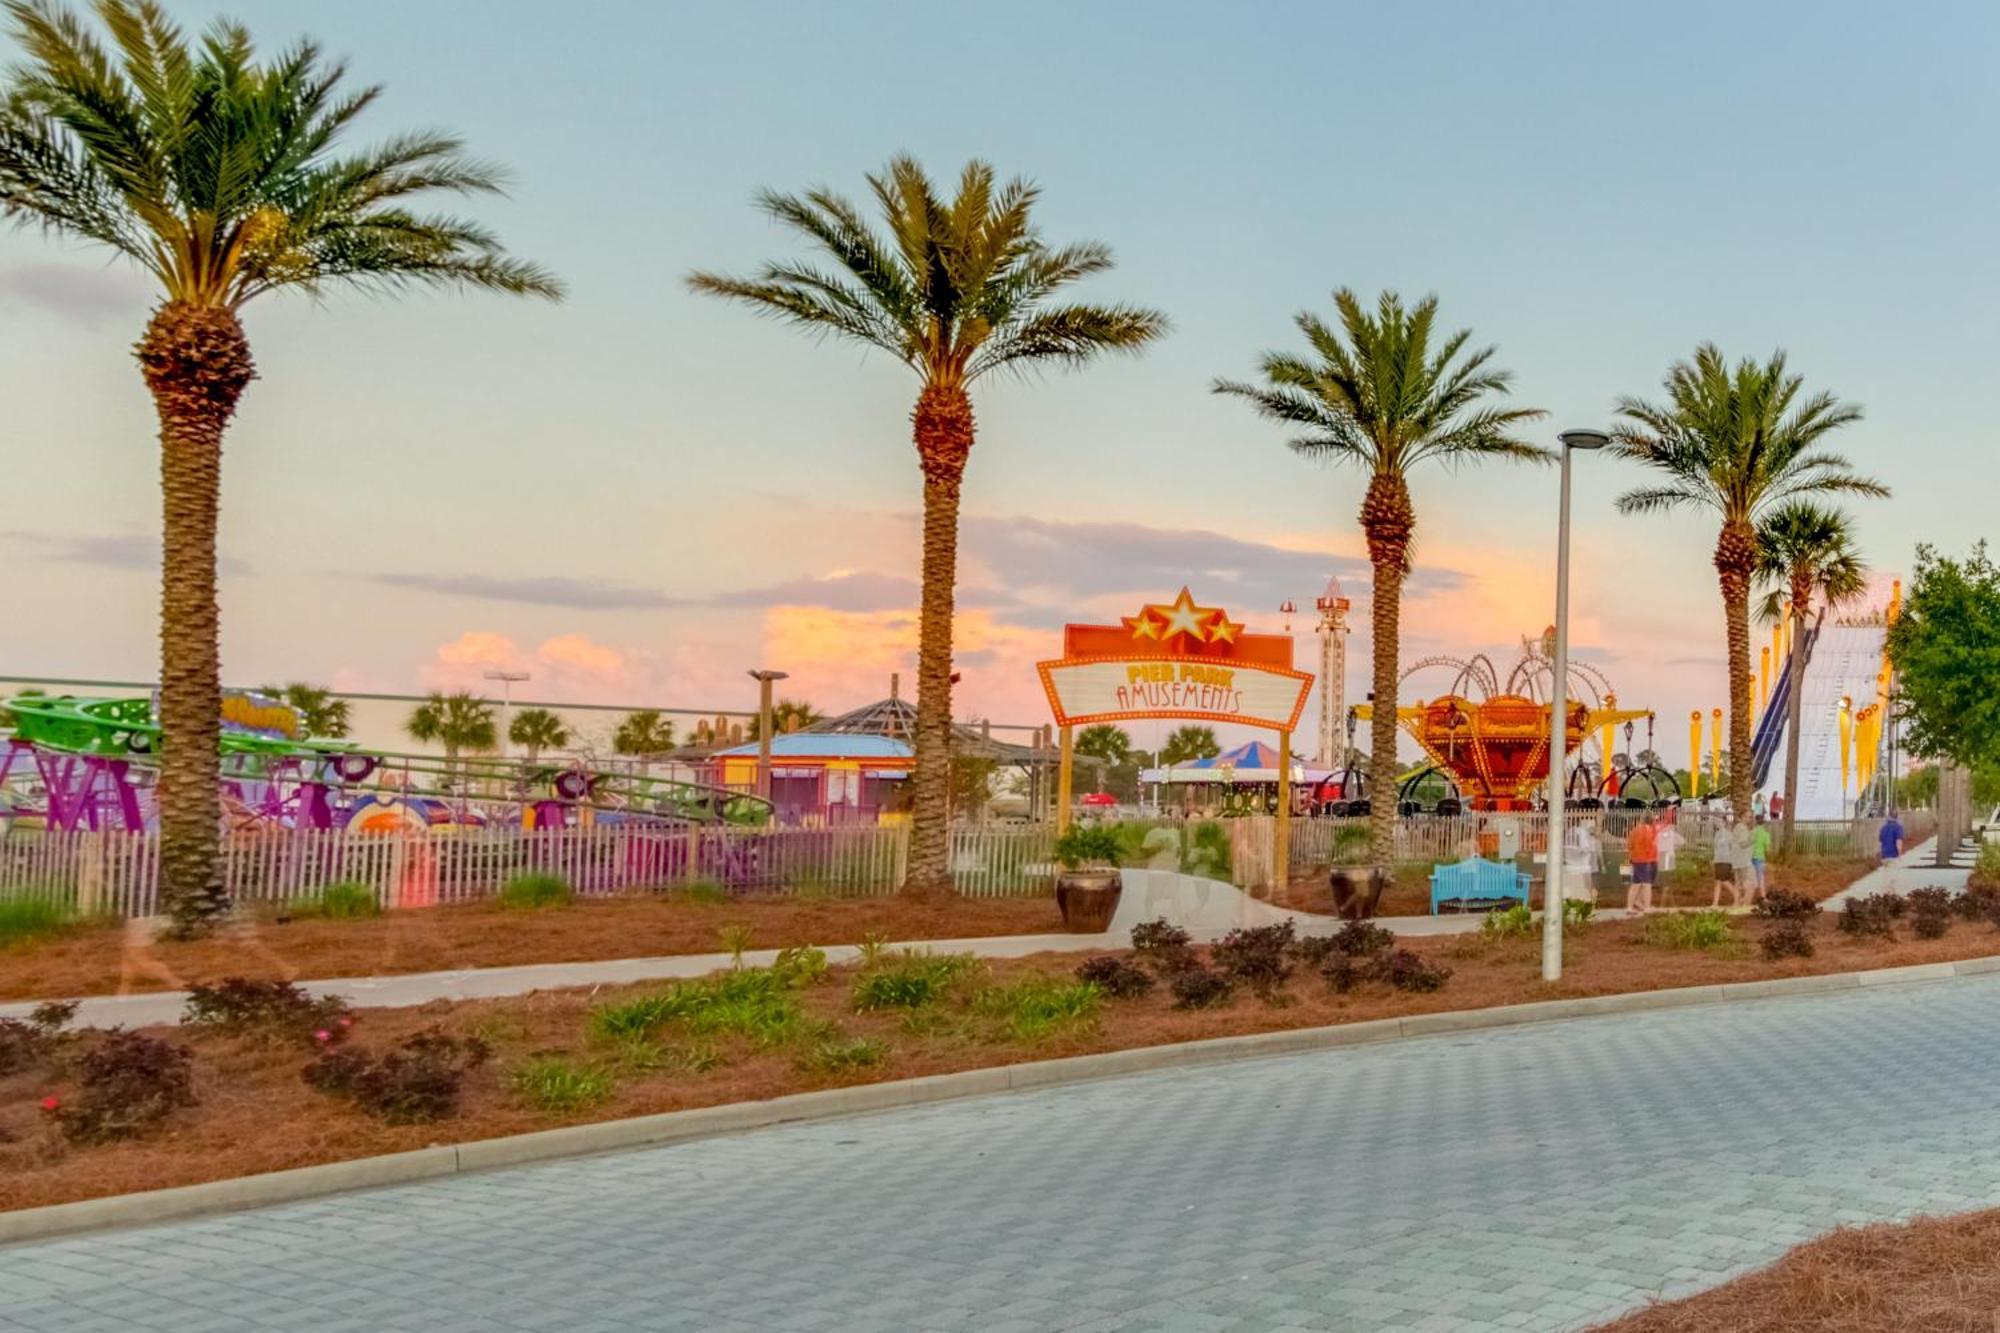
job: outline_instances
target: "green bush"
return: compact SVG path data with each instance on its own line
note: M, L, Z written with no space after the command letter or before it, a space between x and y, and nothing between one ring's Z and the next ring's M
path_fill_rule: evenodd
M1056 840L1053 847L1053 855L1066 869L1073 870L1088 865L1118 866L1124 849L1118 830L1114 825L1081 821L1070 824Z
M1565 926L1586 926L1593 920L1597 905L1594 899L1565 898L1563 906L1563 917Z
M1526 936L1534 932L1536 924L1532 911L1524 904L1517 903L1505 909L1488 913L1481 923L1481 934L1490 939L1506 939Z
M672 889L673 896L682 902L709 905L723 904L729 901L729 895L726 889L720 882L710 878L702 877Z
M814 985L826 978L829 966L826 952L810 946L792 946L780 950L770 969L782 977L786 985L794 988Z
M1183 873L1224 881L1230 880L1232 864L1232 849L1228 830L1221 822L1206 821L1188 826L1184 833L1181 869Z
M1728 916L1719 910L1705 910L1691 913L1671 912L1649 916L1644 924L1641 937L1644 944L1665 948L1706 951L1725 947L1735 942L1735 932Z
M804 1072L825 1075L841 1074L879 1065L886 1061L892 1050L886 1041L869 1037L845 1041L827 1038L814 1043L800 1053L795 1064Z
M1093 983L1065 982L1032 976L1009 986L988 988L974 995L971 1006L975 1015L996 1021L1006 1036L1018 1041L1037 1041L1060 1029L1095 1024L1103 995Z
M534 1109L549 1114L562 1114L594 1107L606 1101L615 1090L615 1079L608 1070L574 1064L559 1057L545 1056L532 1059L510 1072L509 1081L516 1094Z
M893 1008L911 1009L924 1007L941 998L955 981L975 965L976 960L969 954L936 955L912 952L880 965L857 980L852 993L852 1003L858 1013Z
M77 923L71 910L63 904L42 899L13 899L0 902L0 947L26 944L60 935Z
M569 883L560 876L537 872L532 872L515 876L504 883L498 896L498 904L505 909L540 909L565 906L571 901L572 892Z
M308 914L324 919L343 920L374 918L381 915L383 909L373 889L365 883L349 881L330 884L322 889L316 899L307 909Z

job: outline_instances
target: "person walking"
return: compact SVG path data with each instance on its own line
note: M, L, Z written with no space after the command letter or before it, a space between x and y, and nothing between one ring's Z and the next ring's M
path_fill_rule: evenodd
M1760 815L1750 833L1749 856L1752 873L1748 891L1749 898L1753 903L1768 892L1768 862L1771 843L1771 832L1766 820Z
M1722 895L1726 886L1734 901L1740 901L1738 888L1739 856L1747 860L1747 852L1739 853L1736 818L1731 814L1720 823L1714 836L1712 859L1713 887L1711 908L1720 908ZM1747 866L1741 871L1747 874Z
M1878 832L1880 860L1884 863L1892 862L1904 852L1904 830L1895 812L1891 811L1887 816Z
M1653 888L1658 878L1658 828L1648 811L1627 837L1627 855L1631 865L1631 879L1627 894L1626 909L1628 913L1643 914L1653 910Z

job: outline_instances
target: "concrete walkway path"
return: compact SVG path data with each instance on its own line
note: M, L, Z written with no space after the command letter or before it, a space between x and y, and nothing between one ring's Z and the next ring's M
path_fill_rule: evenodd
M380 1189L248 1212L0 1249L0 1328L12 1333L511 1333L660 1333L665 1330L1193 1331L1571 1329L1726 1279L1836 1225L2000 1205L2000 1061L1992 1060L2000 978L1963 980L1552 1023L1056 1087Z
M1969 876L1969 870L1935 866L1937 840L1933 837L1909 849L1900 857L1867 873L1846 889L1823 900L1826 911L1838 910L1847 899L1883 892L1906 893L1911 889L1932 886L1944 887L1954 892L1964 890Z

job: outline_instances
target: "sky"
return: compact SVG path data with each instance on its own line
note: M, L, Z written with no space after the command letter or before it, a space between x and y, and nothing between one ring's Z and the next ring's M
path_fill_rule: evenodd
M1280 431L1208 386L1300 341L1290 320L1340 287L1440 295L1442 321L1496 347L1520 403L1549 410L1537 432L1607 424L1619 395L1655 396L1668 364L1713 339L1733 358L1785 349L1807 380L1867 409L1838 445L1896 496L1855 507L1865 555L1884 578L1907 569L1918 540L1960 549L1990 532L1995 478L1984 389L2000 351L1993 217L2000 211L2000 87L1989 76L2000 12L1979 4L1724 3L1148 4L686 4L240 0L230 10L272 48L308 32L386 91L355 138L444 126L511 171L510 193L467 210L570 284L564 305L457 294L264 298L245 313L259 368L226 444L222 530L225 676L395 692L472 683L497 666L531 671L533 697L723 709L753 706L752 666L789 670L785 689L834 710L886 695L891 672L913 679L919 475L907 434L915 377L883 356L809 338L685 289L692 268L737 272L802 249L750 206L759 187L865 193L865 174L906 149L947 179L974 155L1039 182L1044 236L1107 241L1119 263L1075 294L1160 307L1175 330L1144 357L976 389L979 436L965 484L956 713L1007 724L1048 720L1030 664L1055 654L1062 622L1108 620L1187 585L1264 632L1335 576L1358 593L1347 694L1366 689L1366 562L1355 518L1365 478L1294 457ZM0 237L0 674L150 680L156 655L157 475L150 408L130 353L153 298L143 277L97 253L18 231ZM1642 478L1631 464L1586 457L1577 466L1573 642L1631 704L1659 711L1662 753L1680 758L1688 709L1724 701L1722 622L1705 515L1620 518L1612 501ZM1405 602L1403 659L1484 651L1507 663L1552 617L1556 485L1550 469L1489 467L1415 476L1418 576ZM192 27L216 11L168 0Z

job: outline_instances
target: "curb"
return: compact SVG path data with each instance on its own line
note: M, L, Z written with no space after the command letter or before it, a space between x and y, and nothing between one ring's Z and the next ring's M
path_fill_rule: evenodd
M1014 1064L567 1127L104 1198L0 1212L0 1244L260 1207L368 1188L610 1151L631 1149L1018 1090L1084 1082L1138 1073L1384 1043L1404 1039L1725 1002L1817 994L2000 974L2000 955L1952 962L1536 1002L1219 1038Z

